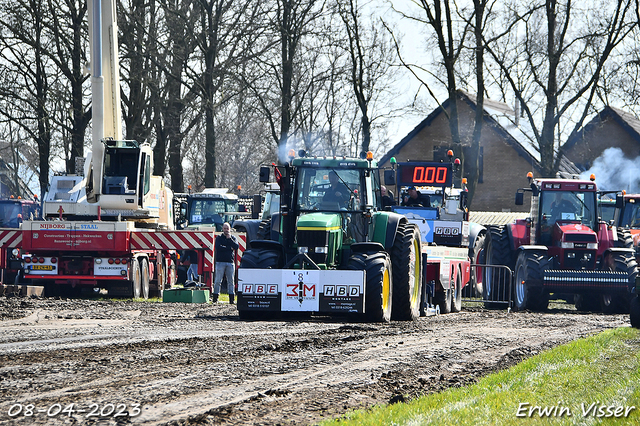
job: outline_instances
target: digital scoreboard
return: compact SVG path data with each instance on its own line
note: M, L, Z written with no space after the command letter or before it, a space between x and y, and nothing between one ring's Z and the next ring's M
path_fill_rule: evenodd
M448 163L436 163L438 162L428 163L423 162L417 163L402 163L398 164L398 184L402 186L434 186L445 187L451 185L453 176L452 169L452 164Z

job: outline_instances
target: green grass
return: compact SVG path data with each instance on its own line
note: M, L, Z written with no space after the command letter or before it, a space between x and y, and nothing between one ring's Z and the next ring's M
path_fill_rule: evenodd
M529 359L507 370L487 376L474 385L462 388L450 389L444 392L421 397L405 404L394 404L351 413L340 419L323 422L322 425L405 425L409 426L426 425L574 425L591 424L640 425L640 330L625 327L611 330L552 349ZM586 411L592 403L609 406L636 407L628 413L628 417L610 418L583 415L582 402ZM529 418L529 410L535 406L550 409L552 415L542 415L535 409ZM519 408L524 417L517 416ZM555 417L552 411L557 406Z

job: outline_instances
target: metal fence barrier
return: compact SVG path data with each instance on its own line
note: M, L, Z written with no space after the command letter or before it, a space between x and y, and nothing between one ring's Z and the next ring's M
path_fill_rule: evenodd
M508 266L501 265L470 264L471 270L470 269L471 280L463 290L463 300L483 303L486 308L503 308L510 309L512 306L512 271Z

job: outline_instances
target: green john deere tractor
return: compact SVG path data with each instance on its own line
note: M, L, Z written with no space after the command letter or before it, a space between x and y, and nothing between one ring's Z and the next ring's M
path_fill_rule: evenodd
M310 158L300 157L273 169L280 188L280 211L260 226L266 239L253 241L250 249L244 252L238 272L238 309L240 317L245 319L272 318L282 312L315 313L323 315L354 314L368 321L386 322L391 319L412 320L420 316L424 280L419 229L400 214L382 210L379 170L371 159L337 158ZM262 167L260 181L267 182L271 174L270 167ZM388 184L393 184L393 174L387 174Z

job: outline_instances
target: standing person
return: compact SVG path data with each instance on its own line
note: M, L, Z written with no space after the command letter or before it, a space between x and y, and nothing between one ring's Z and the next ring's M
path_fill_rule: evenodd
M230 304L234 304L234 300L235 252L239 246L235 237L230 234L230 226L228 222L225 222L222 227L222 234L216 237L214 249L215 263L215 277L213 297L212 302L217 304L220 290L220 285L224 276L226 276Z

